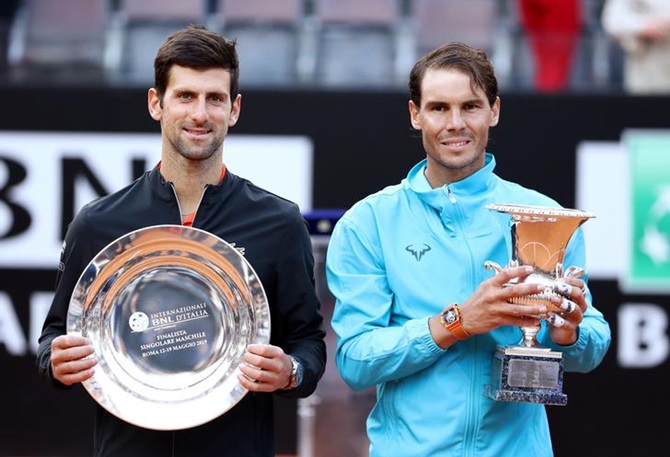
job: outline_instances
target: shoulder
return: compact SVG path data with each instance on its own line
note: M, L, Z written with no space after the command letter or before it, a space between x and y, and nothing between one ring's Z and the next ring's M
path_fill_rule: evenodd
M295 216L300 214L298 205L292 201L255 184L247 179L235 176L235 188L236 195L240 198L247 200L254 205L264 209L272 209L281 214L289 216Z
M95 198L86 204L82 209L91 212L100 211L104 211L115 205L120 201L124 200L128 196L137 193L140 189L144 189L146 185L151 185L151 180L156 178L149 178L149 172L147 172L125 186L109 194Z
M406 188L401 183L388 186L363 198L352 205L345 213L343 218L353 218L370 216L376 213L382 213L396 207L400 201L406 198Z
M368 238L375 238L383 227L392 227L403 220L405 216L403 209L409 208L410 204L404 204L410 196L408 196L409 189L401 183L388 186L357 201L350 208L345 211L335 225L334 236L340 236L345 232L350 232Z
M86 203L78 210L70 224L68 231L76 236L87 232L89 236L99 236L104 239L119 235L137 225L138 221L137 214L146 214L148 208L155 207L155 200L152 200L151 192L144 188L148 184L147 173L130 184L110 194L96 198Z
M304 218L298 204L257 185L247 179L231 174L233 181L227 191L229 197L226 202L229 211L239 212L241 217L259 226L274 230L276 235L298 232L302 234L307 231L307 223Z

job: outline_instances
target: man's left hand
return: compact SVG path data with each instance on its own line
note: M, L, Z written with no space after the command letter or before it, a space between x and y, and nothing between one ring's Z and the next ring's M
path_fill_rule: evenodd
M280 347L267 344L250 344L243 358L244 362L240 366L241 373L238 378L243 387L252 392L272 392L285 388L289 383L292 367L291 359Z
M578 338L577 329L582 320L588 306L585 296L585 284L583 280L575 277L568 277L560 280L554 288L554 291L562 297L561 303L555 303L562 311L559 313L551 313L548 319L551 339L558 344L563 345L569 345L574 343Z

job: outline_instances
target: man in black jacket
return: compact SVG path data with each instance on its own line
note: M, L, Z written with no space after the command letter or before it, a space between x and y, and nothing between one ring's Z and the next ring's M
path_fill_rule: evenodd
M43 326L37 359L40 374L57 389L64 389L90 379L104 354L96 353L90 339L66 332L70 299L82 273L101 250L120 237L139 229L164 224L189 225L220 237L242 252L262 283L268 300L271 319L271 336L269 344L248 344L237 381L248 393L220 416L201 425L179 430L157 430L132 425L96 404L94 447L95 456L255 456L274 457L273 393L288 397L305 397L314 392L326 364L325 331L314 284L314 263L309 233L297 205L261 189L227 170L223 161L223 144L229 127L234 126L240 113L241 96L238 92L238 59L234 42L199 26L191 26L170 36L159 49L155 61L155 86L148 91L149 114L161 125L162 147L160 164L127 187L90 203L79 212L70 225L63 246L55 296Z

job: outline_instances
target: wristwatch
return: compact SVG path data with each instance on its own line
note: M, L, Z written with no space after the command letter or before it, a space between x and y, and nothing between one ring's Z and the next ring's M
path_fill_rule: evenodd
M301 384L303 377L303 368L301 363L294 357L289 355L289 357L291 360L292 367L291 372L289 378L289 382L285 388L284 386L284 390L289 390L297 388Z
M463 328L460 310L457 304L454 304L447 307L441 314L441 324L448 330L459 340L463 340L469 338L471 335Z

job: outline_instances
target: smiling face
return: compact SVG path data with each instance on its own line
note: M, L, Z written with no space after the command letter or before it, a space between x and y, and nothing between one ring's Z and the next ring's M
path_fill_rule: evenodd
M483 88L473 85L469 76L460 70L435 68L426 71L421 82L421 106L417 106L413 101L408 102L412 126L422 132L423 145L427 155L426 177L434 188L466 178L481 168L485 162L485 151L488 141L488 132L490 127L497 125L500 108L500 99L496 97L495 101L491 107Z
M190 161L222 161L222 145L229 128L237 122L241 104L241 95L231 100L230 89L230 71L220 68L196 69L175 65L170 69L168 81L162 100L155 89L150 89L148 94L149 110L152 118L160 122L162 134L162 161L172 161L184 159Z

